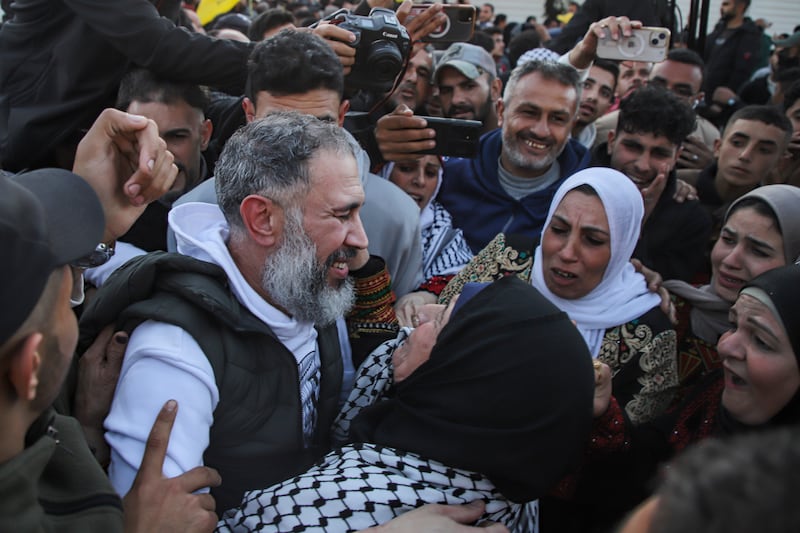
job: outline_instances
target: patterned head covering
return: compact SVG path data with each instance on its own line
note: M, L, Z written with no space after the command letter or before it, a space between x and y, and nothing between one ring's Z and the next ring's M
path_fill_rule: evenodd
M594 371L583 340L566 315L553 306L534 288L515 277L506 277L481 290L455 312L440 333L429 359L408 378L397 384L394 397L363 410L351 423L351 437L354 442L367 442L408 451L453 467L483 474L491 480L505 497L516 502L530 501L546 494L580 455L591 424L594 381Z

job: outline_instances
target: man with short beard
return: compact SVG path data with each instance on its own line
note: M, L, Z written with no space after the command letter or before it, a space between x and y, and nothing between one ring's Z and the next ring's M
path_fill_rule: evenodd
M597 59L590 69L588 78L583 82L580 104L575 124L572 130L572 136L584 146L591 149L595 141L597 133L595 123L597 119L605 114L612 104L619 69L615 61Z
M496 68L494 60L490 54L481 47L467 43L454 43L447 50L438 63L434 75L434 82L438 87L445 117L480 121L483 126L481 133L485 133L496 128L498 124L495 104L501 93L502 83L496 75Z
M292 112L274 114L243 127L229 140L215 168L218 205L192 202L175 207L170 214L170 224L176 234L178 254L150 254L129 262L100 290L94 316L116 316L132 330L110 414L104 423L112 453L109 475L118 492L127 493L145 448L147 425L167 397L177 399L183 408L176 422L164 467L165 475L180 473L199 464L216 466L225 481L213 491L219 512L239 503L245 490L267 486L303 470L328 449L328 432L338 406L343 365L335 321L349 310L354 300L351 270L363 271L378 258L368 260L367 241L359 214L365 199L354 151L346 133L335 124Z
M431 80L433 61L431 50L427 48L421 48L409 59L409 63L401 81L390 97L388 107L389 112L402 103L416 113L421 113L432 89Z
M438 199L452 214L454 226L461 228L473 252L477 253L500 232L525 234L535 237L540 233L554 192L566 177L585 167L589 160L588 150L569 136L576 118L580 86L579 74L573 67L559 63L531 61L518 66L512 73L502 99L498 105L501 127L481 137L478 157L471 159L451 159L446 163L444 177Z
M629 34L634 23L624 18L609 17L591 25L584 38L568 55L556 62L533 61L519 65L512 72L496 111L499 128L484 134L479 141L478 155L472 159L449 159L445 164L442 185L437 198L452 215L454 227L460 228L474 253L478 253L499 233L519 233L538 239L554 193L564 179L587 166L590 156L588 150L570 136L576 120L583 75L595 60L599 36L607 29L614 35ZM382 118L377 124L375 137L385 160L402 160L410 153L435 148L435 133L424 120L409 114L396 113ZM478 69L454 56L450 62L455 68L447 70ZM468 118L453 112L457 99L448 104L442 92L442 104L454 118ZM447 78L439 73L448 62L443 60L436 70L435 78L441 89ZM458 55L467 56L464 50Z

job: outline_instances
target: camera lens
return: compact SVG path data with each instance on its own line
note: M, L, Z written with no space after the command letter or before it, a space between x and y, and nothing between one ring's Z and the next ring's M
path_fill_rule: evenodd
M665 40L666 38L666 34L662 32L663 33L660 33L658 37L659 37L660 40Z
M399 49L395 44L387 41L375 41L370 46L366 61L366 68L374 77L378 81L393 81L396 77L403 65L403 60Z
M652 38L651 44L654 45L658 45L660 41L659 40L654 38L653 40Z

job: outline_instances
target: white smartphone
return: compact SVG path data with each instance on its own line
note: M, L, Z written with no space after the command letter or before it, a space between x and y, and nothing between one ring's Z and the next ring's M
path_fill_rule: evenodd
M610 31L606 28L606 37L599 39L596 55L600 58L626 61L659 62L665 60L669 47L671 33L667 28L659 27L643 27L633 30L631 37L623 37L618 40L610 39Z

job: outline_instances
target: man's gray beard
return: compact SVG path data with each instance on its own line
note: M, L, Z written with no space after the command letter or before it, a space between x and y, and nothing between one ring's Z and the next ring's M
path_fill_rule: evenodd
M549 155L541 159L535 160L522 154L518 148L521 141L512 135L509 140L503 133L503 142L505 154L508 160L516 167L534 171L547 171L558 158Z
M328 284L327 275L329 264L320 264L316 257L316 247L303 229L299 209L287 209L282 242L274 253L267 256L262 273L262 287L276 305L284 309L300 322L311 322L317 325L326 326L332 324L337 318L342 317L348 312L355 302L354 284L350 276L337 287L333 287ZM325 263L332 263L330 259Z

